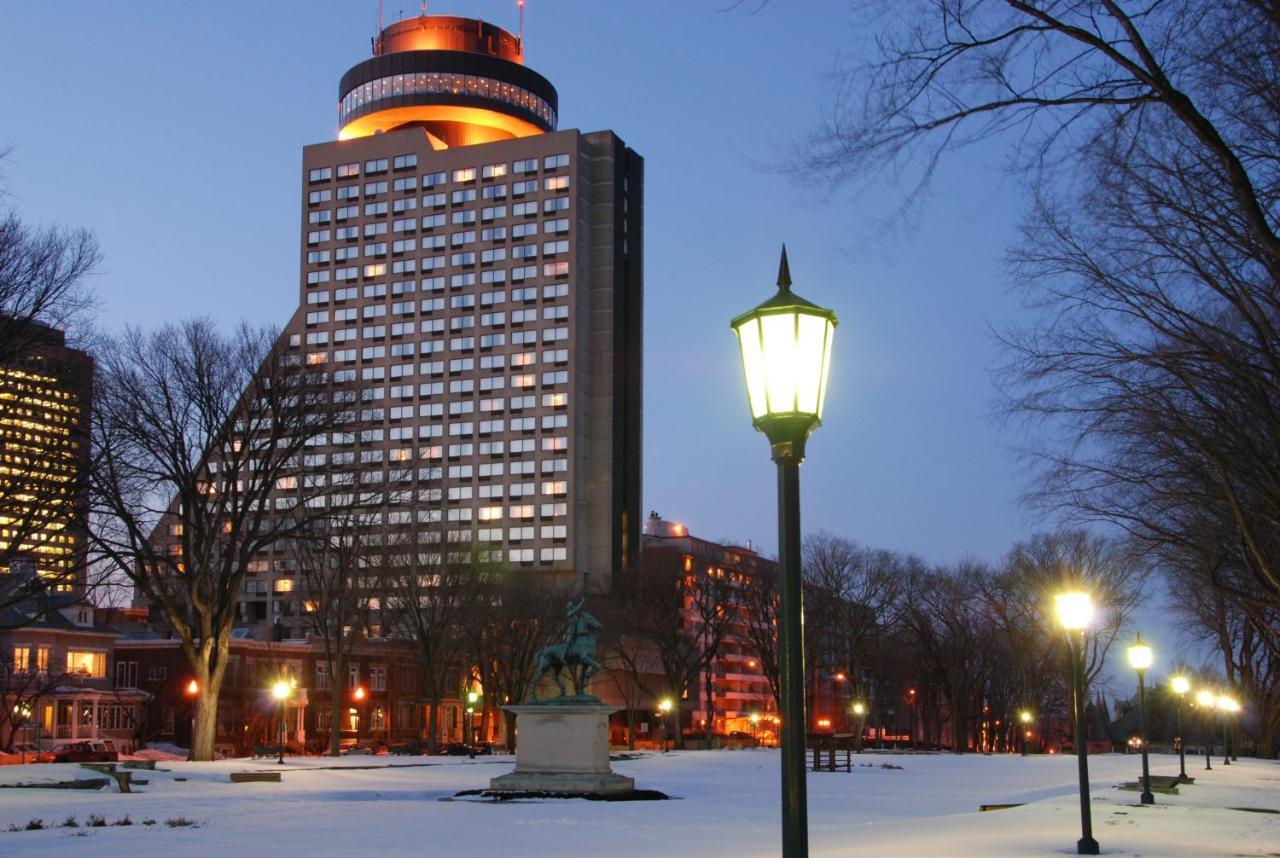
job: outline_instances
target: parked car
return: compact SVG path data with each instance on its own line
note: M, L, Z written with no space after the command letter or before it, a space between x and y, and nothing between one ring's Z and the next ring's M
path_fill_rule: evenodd
M82 740L56 746L48 755L49 762L113 762L118 761L119 755L114 744L111 740Z
M374 748L365 745L353 744L341 750L341 754L345 756L373 755L375 752Z
M491 743L475 743L470 745L461 742L443 743L437 753L441 755L456 756L466 756L489 755L493 753L493 747Z

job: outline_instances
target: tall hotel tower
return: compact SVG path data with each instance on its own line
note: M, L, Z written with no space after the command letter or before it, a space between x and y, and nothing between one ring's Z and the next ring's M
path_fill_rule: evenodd
M446 516L452 537L467 532L516 569L574 579L591 591L603 591L639 548L641 453L643 160L611 132L557 131L557 94L550 82L523 64L523 44L513 34L477 19L423 15L390 25L374 41L373 56L350 69L340 80L338 140L305 147L302 170L300 307L285 333L311 364L327 366L335 382L358 382L359 452L331 452L331 466L351 465L351 479L362 485L410 479L415 509L398 513L400 523L430 521L430 508ZM249 622L279 618L286 631L297 606L263 604L299 595L286 580L290 564L272 564L272 583L246 595Z

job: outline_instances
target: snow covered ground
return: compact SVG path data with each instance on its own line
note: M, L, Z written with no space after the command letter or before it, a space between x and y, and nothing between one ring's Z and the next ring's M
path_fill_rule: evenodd
M634 777L639 787L665 791L677 801L610 803L577 800L498 803L442 800L461 790L486 787L489 777L511 770L512 758L315 758L275 761L161 762L162 771L137 773L151 782L134 793L0 788L0 856L54 856L298 856L594 856L632 858L678 855L771 856L779 854L778 757L776 751L762 750L652 754L614 763L615 770ZM977 756L863 754L853 772L809 774L811 853L815 856L1029 856L1073 854L1079 826L1075 760L1070 757ZM1139 757L1091 757L1094 829L1104 854L1140 856L1280 856L1280 815L1230 808L1280 809L1280 764L1250 760L1204 772L1202 757L1187 763L1197 782L1147 808L1114 785L1138 777ZM93 777L93 772L68 764L0 768L0 783ZM283 770L283 783L228 783L229 772ZM37 817L55 826L74 813L82 827L6 832ZM132 827L84 828L91 813L111 823L128 814ZM1177 774L1176 757L1154 756L1153 774ZM978 814L978 804L1018 803L1023 807ZM193 819L195 827L166 827L166 819Z

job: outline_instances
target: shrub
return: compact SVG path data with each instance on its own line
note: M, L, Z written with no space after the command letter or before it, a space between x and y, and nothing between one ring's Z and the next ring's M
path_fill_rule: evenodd
M76 816L73 814L66 817L62 823L62 827L67 828L78 828L79 824Z

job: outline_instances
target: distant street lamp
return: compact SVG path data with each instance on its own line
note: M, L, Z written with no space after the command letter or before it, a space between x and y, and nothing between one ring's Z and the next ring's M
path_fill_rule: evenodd
M1137 671L1139 695L1138 700L1142 763L1142 789L1140 800L1141 804L1154 804L1154 798L1150 788L1149 760L1148 755L1148 741L1146 725L1145 674L1153 661L1153 652L1151 647L1142 643L1139 635L1134 644L1128 648L1129 665Z
M1019 720L1021 724L1022 741L1021 756L1028 756L1027 746L1030 735L1030 726L1034 717L1031 712L1027 710L1022 710L1019 714Z
M189 743L190 747L188 760L194 759L195 732L196 716L196 701L200 690L198 681L193 677L185 687L185 692L189 700L189 706L190 739Z
M1182 719L1182 711L1183 699L1190 689L1190 681L1184 676L1179 675L1172 678L1169 685L1176 696L1176 709L1177 743L1179 752L1180 768L1179 780L1184 783L1189 781L1185 767L1185 740L1183 736Z
M659 701L658 705L662 734L662 751L666 751L666 747L668 735L668 723L667 718L673 707L673 701L669 698L664 698Z
M1230 744L1228 729L1228 721L1231 716L1239 712L1240 706L1234 699L1226 695L1220 695L1217 700L1217 708L1220 714L1224 744L1224 765L1231 765Z
M1055 598L1055 611L1059 623L1067 633L1068 647L1071 665L1075 728L1075 742L1078 765L1082 837L1077 842L1077 854L1098 855L1100 846L1092 834L1087 755L1086 707L1084 697L1084 658L1085 632L1092 619L1093 609L1090 595L1086 592L1075 591L1058 594Z
M782 571L779 632L780 702L782 710L782 858L803 858L808 855L805 761L804 662L800 550L799 469L808 436L820 425L826 392L833 337L837 321L835 314L793 294L785 245L780 258L776 295L730 321L739 341L753 425L768 437L778 474L779 558Z
M855 716L856 720L855 748L857 753L862 753L864 723L866 711L866 706L861 702L855 702L852 706L852 711Z
M1203 689L1197 692L1196 699L1197 705L1201 708L1205 725L1205 770L1212 770L1211 757L1213 745L1212 720L1214 710L1217 704L1217 697L1209 690Z
M24 702L16 705L13 708L14 731L21 730L25 730L31 721L32 713L32 709L29 703ZM27 743L24 737L21 743L21 761L24 765L26 761L26 749Z
M474 732L474 715L476 704L479 699L478 693L470 690L467 694L466 721L466 734L463 741L469 746L473 744Z
M278 764L283 765L284 748L286 731L285 722L285 703L291 692L291 686L289 682L282 680L275 683L272 688L272 696L278 701L279 734Z

